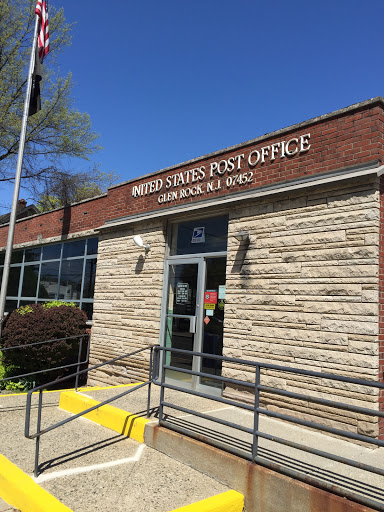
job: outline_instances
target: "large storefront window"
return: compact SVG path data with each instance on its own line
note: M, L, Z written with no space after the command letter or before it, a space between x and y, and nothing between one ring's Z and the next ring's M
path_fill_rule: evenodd
M9 279L7 290L6 311L9 312L18 307L28 304L60 299L60 300L74 302L87 313L88 318L92 319L93 307L93 298L97 258L98 238L91 238L40 247L14 251L12 255ZM4 262L4 253L0 253L0 279L2 275Z

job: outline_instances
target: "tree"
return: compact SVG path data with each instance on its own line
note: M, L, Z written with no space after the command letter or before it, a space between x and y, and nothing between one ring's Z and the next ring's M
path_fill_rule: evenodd
M58 171L63 172L62 159L69 157L75 157L86 159L100 148L96 142L98 135L92 130L89 115L78 111L71 97L72 81L71 74L63 78L59 75L54 66L57 56L71 41L71 26L65 22L63 9L57 10L50 4L49 16L50 36L50 53L44 62L41 86L42 110L29 118L26 139L22 176L23 188L33 183L35 188L37 183L47 179ZM15 173L27 77L27 72L30 56L35 16L34 11L36 0L0 0L0 181L12 181Z
M101 172L96 168L91 172L83 172L74 174L64 173L58 173L45 179L44 190L38 197L36 205L40 212L45 212L57 208L66 206L72 203L84 200L102 194L106 188L116 181L116 174Z

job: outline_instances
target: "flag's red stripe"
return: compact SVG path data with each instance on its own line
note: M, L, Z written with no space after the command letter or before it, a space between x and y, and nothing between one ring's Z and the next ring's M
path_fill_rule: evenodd
M48 14L45 0L38 0L35 10L35 14L39 16L40 20L40 30L38 40L39 54L39 58L42 63L44 58L48 54L49 50L49 37Z

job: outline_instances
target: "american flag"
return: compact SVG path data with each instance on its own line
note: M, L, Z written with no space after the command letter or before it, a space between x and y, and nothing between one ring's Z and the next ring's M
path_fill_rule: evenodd
M48 2L45 0L38 0L35 10L35 14L39 16L40 20L40 29L38 37L38 43L39 59L42 64L45 57L49 51L49 36L48 13Z

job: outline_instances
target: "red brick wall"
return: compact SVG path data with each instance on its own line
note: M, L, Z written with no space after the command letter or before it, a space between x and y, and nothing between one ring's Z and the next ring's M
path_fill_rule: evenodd
M352 166L375 160L384 161L384 146L383 129L384 115L382 106L371 106L370 108L354 112L335 118L319 122L299 129L295 129L278 137L267 138L256 144L236 149L208 159L198 161L193 164L181 165L175 170L166 172L144 180L138 180L125 186L124 192L130 200L128 213L141 212L161 208L157 201L158 193L139 198L132 198L132 187L142 182L174 174L204 165L207 173L211 162L229 158L243 152L245 156L239 173L253 171L253 183L245 185L237 185L229 189L225 186L219 191L201 197L201 199L212 198L284 181ZM299 137L308 133L312 134L310 140L311 147L308 152L282 159L276 158L274 162L268 162L251 169L247 164L248 155L251 151L283 140L287 141L292 137ZM167 202L163 207L196 201L191 198ZM219 178L208 180L206 176L205 181L212 181L216 184ZM225 181L225 176L220 181ZM236 174L235 170L232 175Z
M106 196L18 222L15 231L15 244L36 240L40 236L44 239L100 227L105 221L128 215L166 208L174 205L200 201L302 177L321 173L374 161L384 162L384 141L383 134L384 116L382 103L371 103L363 107L306 125L284 133L280 136L268 137L257 143L247 144L230 151L225 151L210 158L200 159L193 163L181 165L174 169L157 173L152 177L142 178L110 189ZM132 198L132 190L134 186L160 178L165 182L165 177L202 166L205 166L206 176L203 183L203 194L195 198L183 198L162 204L158 203L159 194L155 193L140 197ZM299 137L308 133L311 134L309 151L290 157L278 158L253 167L248 167L248 156L251 151L294 137ZM227 173L222 177L209 178L209 167L211 162L225 160L240 154L245 154L240 170L232 172L231 176L253 172L252 182L241 185L237 184L228 188L225 183ZM206 183L211 181L215 186L220 178L222 186L220 190L206 193ZM5 246L7 227L0 228L0 246ZM180 191L182 187L175 187L168 191ZM160 193L167 192L164 186Z
M31 218L16 222L15 231L14 244L18 244L37 240L39 236L44 239L56 236L65 236L69 234L98 227L105 222L104 205L108 204L108 198L103 196L97 199L88 201L71 207L61 209L35 216ZM8 226L0 228L0 246L6 246Z

